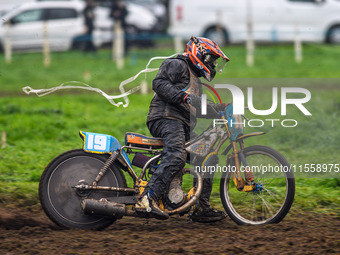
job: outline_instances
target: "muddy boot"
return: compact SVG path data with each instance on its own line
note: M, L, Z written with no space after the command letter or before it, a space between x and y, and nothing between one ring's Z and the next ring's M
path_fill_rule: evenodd
M169 215L165 212L161 210L158 206L156 201L155 200L152 195L152 192L148 192L148 193L138 200L138 201L135 206L135 209L137 213L149 214L152 217L157 218L155 219L165 220L169 218Z
M225 212L224 211L215 209L211 207L207 207L209 208L203 208L205 209L200 208L194 211L192 217L191 215L191 220L195 222L208 223L219 221L223 219L227 216Z

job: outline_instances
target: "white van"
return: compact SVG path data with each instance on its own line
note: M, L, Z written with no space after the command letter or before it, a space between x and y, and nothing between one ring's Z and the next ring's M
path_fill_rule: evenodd
M250 16L253 24L253 36L255 40L268 42L275 41L293 41L297 33L302 41L319 42L340 43L340 0L236 0L170 0L170 22L169 33L172 35L177 35L186 40L187 40L193 35L206 37L217 40L219 36L223 35L223 41L233 43L242 42L247 39L247 23Z

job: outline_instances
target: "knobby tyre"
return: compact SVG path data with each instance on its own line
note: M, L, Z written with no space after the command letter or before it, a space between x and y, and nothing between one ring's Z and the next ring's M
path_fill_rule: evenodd
M227 168L232 171L225 171L222 175L220 186L220 194L222 203L229 217L238 224L248 224L257 225L273 223L279 223L286 215L290 209L294 199L295 189L295 182L294 175L287 160L278 152L270 147L256 145L245 148L243 152L253 173L255 181L258 185L255 191L247 192L241 192L237 190L232 179L232 172L235 167L235 162L229 162L230 167Z
M81 208L81 203L83 199L88 198L97 199L115 197L123 195L123 192L101 191L91 191L79 192L73 187L82 183L91 185L102 167L110 155L103 155L87 153L79 149L65 152L53 159L45 169L41 177L39 185L39 196L42 207L46 214L53 222L62 227L98 230L103 229L113 223L116 219L107 218L85 215ZM125 178L121 171L114 163L99 182L97 186L127 187Z

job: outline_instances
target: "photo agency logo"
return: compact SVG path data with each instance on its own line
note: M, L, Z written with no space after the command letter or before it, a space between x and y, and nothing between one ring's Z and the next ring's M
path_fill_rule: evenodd
M311 93L308 89L297 87L282 87L280 92L281 98L280 102L281 110L281 116L287 116L287 105L293 105L299 109L304 116L313 116L307 109L304 104L310 101L311 97ZM247 87L247 107L252 114L259 116L267 116L273 114L277 110L279 102L279 87L272 87L272 104L269 109L261 110L255 108L254 105L253 87ZM234 115L244 115L245 105L245 98L244 94L240 88L234 85L228 84L215 84L213 88L227 90L226 92L232 94L233 112ZM299 122L295 119L278 119L266 118L264 119L245 119L240 123L229 123L231 126L240 124L244 126L255 127L262 127L267 123L273 127L278 124L286 128L296 127ZM201 115L207 115L207 95L202 93ZM214 119L214 126L226 124L229 120L221 119ZM289 94L299 94L299 98L289 98ZM215 94L220 98L215 89Z

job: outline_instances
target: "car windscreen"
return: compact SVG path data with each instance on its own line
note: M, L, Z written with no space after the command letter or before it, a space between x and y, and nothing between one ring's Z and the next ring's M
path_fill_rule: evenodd
M16 24L19 23L33 22L40 21L43 19L43 10L41 9L34 9L30 10L27 10L20 13L13 17L12 22Z

